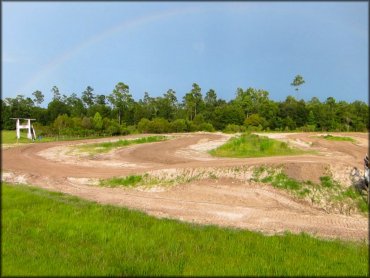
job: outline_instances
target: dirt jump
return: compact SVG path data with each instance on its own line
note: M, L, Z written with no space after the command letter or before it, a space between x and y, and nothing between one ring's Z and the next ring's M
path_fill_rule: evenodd
M351 185L350 175L353 168L362 169L364 156L368 150L368 135L364 133L340 133L340 136L348 136L354 138L355 142L328 141L320 137L320 133L271 133L262 135L286 142L297 148L314 151L303 155L255 158L213 158L207 151L221 145L229 139L230 135L219 133L191 133L187 134L168 134L169 140L154 143L140 144L114 150L108 153L91 156L77 154L73 151L76 145L142 137L147 135L136 135L79 141L71 141L31 144L2 149L2 179L9 182L30 184L51 190L58 191L101 203L122 206L143 211L153 216L177 219L188 222L233 227L257 231L267 234L279 234L288 231L294 233L304 232L318 237L368 241L368 218L360 213L346 214L329 211L293 196L286 191L277 189L265 183L253 182L251 178L251 171L240 171L240 169L251 169L257 165L283 166L287 175L298 180L310 180L315 182L330 169L334 178L347 186ZM113 188L98 186L99 179L142 174L149 174L160 178L177 176L184 177L183 182L169 186L159 186L128 188L123 187Z

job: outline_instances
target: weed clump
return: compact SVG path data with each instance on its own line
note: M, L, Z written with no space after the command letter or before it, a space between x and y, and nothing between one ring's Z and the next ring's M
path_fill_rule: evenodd
M284 189L289 191L299 198L303 198L311 201L311 203L320 206L325 207L325 210L339 211L341 213L349 214L353 211L358 211L367 214L369 207L365 196L362 195L359 191L352 187L347 187L343 186L330 175L320 177L320 183L316 184L311 181L298 181L289 177L283 172L282 168L272 168L264 166L255 167L253 174L252 181L267 183L277 188Z
M100 183L101 186L114 187L121 187L119 186L128 187L132 187L138 185L143 179L144 178L140 175L132 175L125 177L121 178L117 177L105 180L102 180Z
M332 177L328 176L323 176L321 177L320 178L320 182L323 187L329 188L338 187L339 185L339 183L333 180Z

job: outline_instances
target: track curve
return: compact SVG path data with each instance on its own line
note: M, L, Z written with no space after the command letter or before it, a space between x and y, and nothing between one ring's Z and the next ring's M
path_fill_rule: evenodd
M316 149L318 153L309 155L244 159L222 158L211 157L206 150L221 144L231 137L220 133L193 133L191 134L175 134L173 139L161 142L130 146L111 153L91 158L76 157L68 154L68 148L74 145L118 139L112 138L67 142L60 142L33 144L2 150L2 170L5 174L5 180L25 182L45 188L59 191L99 202L119 205L142 210L158 217L169 217L191 222L214 224L243 228L270 233L279 233L288 230L296 233L305 232L328 238L367 239L368 233L368 223L366 217L329 214L314 208L307 204L294 199L286 193L265 185L242 182L227 177L214 180L207 179L157 191L141 191L136 189L118 188L105 188L89 185L80 180L93 178L97 179L173 169L207 169L266 164L270 165L279 164L287 165L293 175L299 175L305 179L318 177L327 165L344 169L361 166L363 154L367 152L367 134L350 134L351 137L355 136L356 144L345 142L331 142L318 138L316 134L285 134L278 138L308 149ZM124 136L133 138L138 136Z

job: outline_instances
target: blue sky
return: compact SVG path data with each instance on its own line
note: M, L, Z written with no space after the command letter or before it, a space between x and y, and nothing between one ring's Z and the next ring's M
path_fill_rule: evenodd
M272 100L279 101L296 94L290 83L297 74L302 75L306 82L300 89L298 97L308 100L315 96L324 101L329 96L351 102L355 100L368 101L368 27L368 2L172 2L12 2L2 2L2 98L11 97L21 94L31 97L34 90L41 90L45 96L45 104L51 100L51 87L58 86L62 94L81 93L90 84L96 94L110 94L119 81L129 85L131 94L137 101L147 92L152 96L160 96L170 88L176 91L179 100L189 91L194 82L200 85L203 95L210 89L214 89L219 97L228 100L234 98L236 89L250 87L267 90Z

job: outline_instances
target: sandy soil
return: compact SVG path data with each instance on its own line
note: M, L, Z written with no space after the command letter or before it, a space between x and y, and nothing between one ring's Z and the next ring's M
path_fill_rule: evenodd
M294 233L305 232L324 238L337 238L357 240L368 240L368 219L360 215L344 215L325 212L268 185L251 182L248 178L248 173L241 173L237 176L229 174L229 169L235 167L261 165L283 165L288 175L296 179L317 181L329 169L333 171L335 177L348 186L351 184L350 173L353 168L363 169L363 159L368 149L368 133L340 133L339 136L349 136L355 139L357 143L328 141L319 137L322 133L274 133L262 135L285 141L296 147L317 152L298 156L241 159L212 157L206 152L230 139L230 135L218 133L192 133L190 134L171 134L172 139L168 141L131 146L93 157L77 155L73 151L73 145L114 140L119 138L112 138L67 142L55 142L39 144L29 144L2 150L2 179L9 182L26 183L74 195L101 203L115 204L144 211L151 215L198 223L237 227L272 234L290 231ZM164 187L158 186L149 189L137 188L105 188L97 186L99 179L132 174L148 173L160 176L173 175L185 172L199 172L201 168L207 174L201 179L191 181L185 184ZM213 172L218 173L216 178L210 178L206 175ZM134 138L144 135L123 137Z

